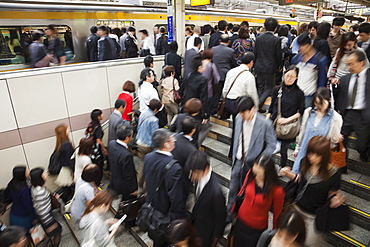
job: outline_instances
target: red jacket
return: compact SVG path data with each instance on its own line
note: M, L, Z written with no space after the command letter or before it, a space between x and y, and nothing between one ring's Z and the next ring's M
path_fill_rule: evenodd
M131 121L131 117L128 115L126 115L132 111L133 99L133 98L130 94L126 93L121 93L118 97L118 99L121 99L125 101L126 103L126 108L123 114L122 115L122 119L124 120Z
M245 180L241 190L239 191L238 196L242 193L244 187L246 186L245 194L244 199L238 213L237 217L241 221L247 226L253 229L262 230L268 228L268 217L271 206L273 206L273 227L276 228L277 226L277 220L282 211L284 200L284 196L285 194L283 188L280 186L274 186L268 196L265 198L263 193L256 194L255 187L256 189L256 181L254 178L247 186L246 184L249 173L248 173Z

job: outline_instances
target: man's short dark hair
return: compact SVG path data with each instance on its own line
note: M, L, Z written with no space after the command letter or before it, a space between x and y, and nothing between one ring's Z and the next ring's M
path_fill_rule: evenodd
M33 41L37 41L38 40L45 35L44 34L44 33L40 31L35 31L33 32L32 33Z
M234 25L232 23L228 23L227 28L228 30L232 30Z
M85 166L82 172L81 177L85 182L89 182L88 183L97 181L100 178L101 174L101 170L98 165L92 163Z
M334 26L343 26L345 22L345 19L340 17L337 17L333 19L332 24Z
M224 20L220 20L218 23L218 27L220 31L224 31L225 30L227 26L227 22Z
M149 32L145 29L141 29L138 31L144 34L144 35L149 36L148 33Z
M247 96L245 96L241 98L236 102L237 104L237 112L244 112L248 110L251 110L255 105L251 97Z
M370 32L370 23L362 23L361 25L360 23L359 29L359 33L365 33L369 34Z
M115 102L115 109L119 109L122 105L123 108L126 107L126 102L125 101L121 99L117 99Z
M169 46L169 50L175 52L179 51L178 50L178 45L177 41L172 41Z
M202 60L201 55L197 54L199 55L195 55L192 59L192 65L191 63L192 70L193 72L197 72L199 67L202 65Z
M195 98L192 98L186 101L184 106L185 112L189 114L190 115L201 112L202 107L202 103L199 99Z
M200 170L204 171L210 164L209 160L208 162L208 158L207 154L199 150L197 150L190 154L190 155L186 161L185 168L187 170Z
M127 28L126 27L122 27L121 30L122 34L125 34L127 32Z
M91 25L90 32L93 34L95 34L97 31L98 30L97 26L93 25L92 27Z
M123 126L119 128L116 132L117 138L122 141L124 141L127 137L131 137L133 133L133 129L131 127L127 126Z
M208 34L212 29L211 25L207 24L203 26L203 30L205 34Z
M153 111L158 110L162 107L162 104L160 100L155 99L151 99L149 102L149 106L148 104L149 109Z
M150 55L148 55L144 58L143 63L144 61L144 66L146 67L150 67L150 64L153 64L154 60L152 56Z
M240 28L240 25L237 24L233 26L232 31L233 32L238 32Z
M297 41L299 46L308 45L306 44L311 44L311 39L308 32L304 32L300 35L299 35L297 39L298 39Z
M290 24L286 24L287 28L288 26L289 32L292 28L292 26Z
M164 143L168 141L168 140L172 134L168 129L161 128L161 129L156 130L153 135L152 140L153 147L156 149L161 149L164 147Z
M36 187L37 186L43 186L45 184L45 180L42 177L42 175L44 171L44 169L40 168L35 168L31 170L30 173L31 182L32 186Z
M230 37L226 34L222 34L220 37L220 43L228 43L230 41Z
M149 78L152 72L154 75L154 71L151 68L147 67L143 69L140 74L140 80L145 81L146 81L148 76Z
M195 130L196 124L196 123L192 117L188 116L186 117L185 117L181 123L181 129L184 134L187 135L191 133L194 128Z
M316 21L311 21L308 26L308 28L309 30L313 28L317 29L319 23Z
M240 25L240 26L244 26L249 28L249 22L247 21L242 21Z
M135 27L131 26L128 28L129 33L130 32L135 32L136 31Z
M243 54L241 58L241 63L244 64L248 64L252 61L254 61L255 57L253 52L247 52Z
M1 245L3 247L8 247L19 242L22 238L26 238L25 236L26 232L25 231L22 227L18 226L9 226L4 229L0 235L0 239Z
M361 62L366 60L367 58L366 53L365 53L362 51L358 49L356 49L352 51L348 54L348 56L355 55L357 59L358 62Z
M98 30L100 30L106 33L110 32L109 31L109 29L104 25L102 25L98 27Z
M161 33L165 33L166 31L165 27L161 26L159 29L160 34Z
M194 45L195 47L202 43L202 39L199 37L195 37L194 40Z
M267 17L264 23L264 24L266 31L275 31L276 27L277 29L278 23L277 19L270 17L268 19Z

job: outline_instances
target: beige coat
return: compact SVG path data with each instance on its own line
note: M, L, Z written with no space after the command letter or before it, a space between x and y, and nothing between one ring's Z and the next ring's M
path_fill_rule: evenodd
M165 77L167 78L163 79L161 84L162 102L163 104L170 103L176 103L174 102L173 91L173 79L174 81L175 89L176 91L180 89L179 85L178 80L173 77L169 76L171 77Z

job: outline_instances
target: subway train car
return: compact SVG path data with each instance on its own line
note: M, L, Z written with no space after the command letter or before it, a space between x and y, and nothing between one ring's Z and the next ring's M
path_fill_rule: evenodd
M46 26L50 24L55 24L59 38L64 42L68 63L78 63L86 61L85 40L90 34L89 28L93 25L100 25L105 24L112 28L120 28L124 27L135 26L137 30L144 28L154 37L154 26L167 26L167 9L162 7L127 6L111 3L94 3L54 2L19 1L15 2L0 2L0 71L4 71L25 68L29 67L28 46L32 41L31 32L37 30L45 30ZM233 11L194 9L186 10L185 20L186 26L203 25L209 23L215 25L219 20L223 19L233 23L239 23L244 20L248 21L251 27L255 27L263 25L264 19L270 16L265 15L238 11ZM293 27L299 24L296 20L289 17L275 16L282 24L290 23ZM300 20L304 22L308 20Z

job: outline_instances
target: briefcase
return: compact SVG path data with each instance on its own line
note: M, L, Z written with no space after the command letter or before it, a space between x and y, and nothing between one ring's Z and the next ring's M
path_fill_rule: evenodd
M127 218L125 220L126 222L133 219L137 219L136 218L140 209L145 202L146 196L145 194L142 194L137 197L138 198L134 198L124 201L123 201L119 204L119 208L116 215L116 218L121 218L125 213L127 216Z

